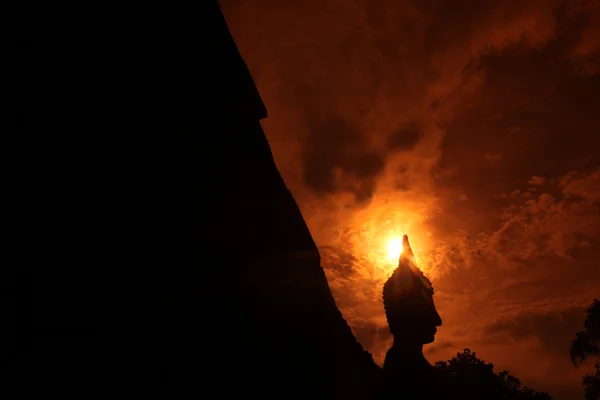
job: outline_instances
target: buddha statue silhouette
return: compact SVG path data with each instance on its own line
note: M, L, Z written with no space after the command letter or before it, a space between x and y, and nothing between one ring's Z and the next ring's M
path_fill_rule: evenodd
M390 331L394 339L392 347L387 352L383 368L388 390L403 395L415 395L420 398L432 396L436 388L434 368L423 356L423 345L434 341L435 334L442 321L433 301L433 289L431 283L418 268L407 236L404 235L402 248L398 266L384 285L383 292L383 302Z

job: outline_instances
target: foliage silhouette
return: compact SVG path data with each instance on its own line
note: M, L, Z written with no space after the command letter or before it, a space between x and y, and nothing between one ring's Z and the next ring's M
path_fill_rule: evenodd
M596 400L600 399L600 362L596 362L595 366L596 370L595 374L588 374L583 378L582 383L584 387L586 398L588 400Z
M440 386L446 394L445 398L464 399L532 399L549 400L553 398L547 393L539 392L527 387L522 387L519 379L511 375L505 370L497 374L493 370L495 366L476 357L476 353L468 349L464 349L462 353L458 353L455 357L447 361L438 361L435 366Z
M572 342L570 351L570 355L573 365L576 367L580 366L584 361L590 358L596 358L595 366L596 370L595 374L589 374L584 377L582 381L585 391L586 399L591 400L596 400L600 399L600 300L595 299L592 304L586 311L588 315L584 323L584 329L576 333L576 337Z

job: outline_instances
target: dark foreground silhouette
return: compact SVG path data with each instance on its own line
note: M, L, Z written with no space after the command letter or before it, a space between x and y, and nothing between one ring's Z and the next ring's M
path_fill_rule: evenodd
M75 10L48 9L26 16L21 27L19 60L25 80L19 105L19 137L28 141L25 164L34 159L36 167L27 183L37 191L30 199L40 243L30 249L41 260L31 263L31 321L22 334L17 361L27 377L23 397L39 398L55 395L61 398L222 398L235 396L277 398L316 396L326 398L369 398L378 391L380 369L358 343L336 306L321 265L318 251L299 210L278 172L259 121L266 117L266 111L248 71L236 47L216 1L202 1L183 6L149 5L131 10L124 6L114 9L82 5Z
M440 395L450 399L443 382L422 355L422 345L432 341L436 326L442 323L432 302L432 287L406 254L384 290L386 312L395 341L385 360L385 375L356 340L337 307L320 264L319 253L298 208L276 168L260 122L267 113L246 66L238 52L216 1L203 1L180 7L147 5L137 9L79 6L75 11L51 8L27 15L19 26L19 61L24 80L17 106L19 135L24 141L23 164L35 193L24 200L36 225L29 230L40 239L29 250L37 259L31 263L30 319L19 334L17 366L27 379L20 389L21 398L149 398L171 399L201 397L320 398L359 399Z
M576 337L571 344L570 355L574 366L577 367L584 363L587 359L595 359L595 373L586 375L582 381L584 387L586 399L591 400L596 400L600 399L600 300L595 299L586 311L588 315L584 323L584 329L576 333Z

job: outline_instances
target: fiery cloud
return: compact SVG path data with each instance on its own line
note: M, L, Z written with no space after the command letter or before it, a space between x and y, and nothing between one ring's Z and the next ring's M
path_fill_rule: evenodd
M362 343L380 363L390 342L381 301L381 287L393 267L386 255L388 239L408 233L420 266L433 281L438 307L444 320L435 343L429 346L429 360L446 359L467 346L501 367L509 369L531 386L562 396L580 395L579 372L571 371L564 348L583 320L582 308L598 291L600 280L596 261L599 257L599 174L600 122L596 115L600 107L599 2L579 0L484 1L458 0L315 1L224 0L220 1L237 44L256 81L270 115L263 123L281 174L296 197L321 252L323 265L339 307Z

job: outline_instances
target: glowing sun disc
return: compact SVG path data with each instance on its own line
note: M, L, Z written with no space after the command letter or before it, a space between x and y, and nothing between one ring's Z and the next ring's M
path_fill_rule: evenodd
M394 238L393 238L389 240L387 248L388 252L388 257L389 261L393 263L397 261L402 251L402 239Z

